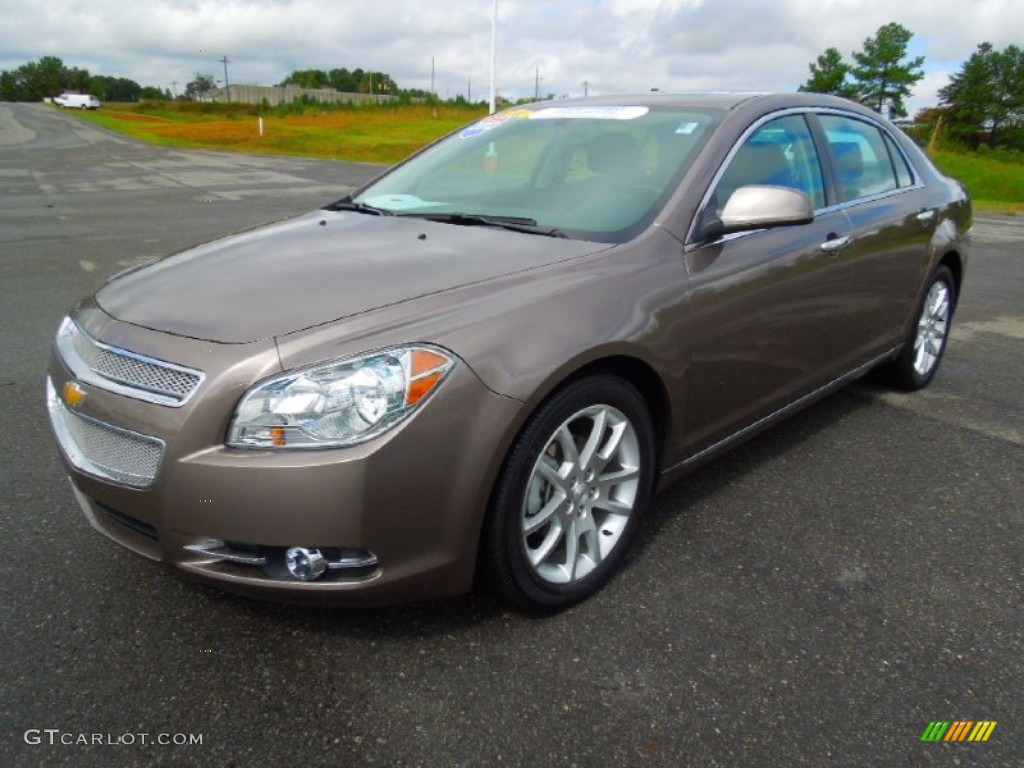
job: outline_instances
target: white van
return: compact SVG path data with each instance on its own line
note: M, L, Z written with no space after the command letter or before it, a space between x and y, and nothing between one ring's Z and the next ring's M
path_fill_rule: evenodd
M59 96L54 98L54 102L63 108L98 109L101 105L99 99L92 95L75 94L65 93Z

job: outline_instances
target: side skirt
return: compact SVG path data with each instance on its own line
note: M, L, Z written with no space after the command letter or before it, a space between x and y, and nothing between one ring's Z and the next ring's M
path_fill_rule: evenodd
M861 377L880 363L898 354L903 345L898 345L858 367L789 403L773 413L767 415L719 441L703 449L680 462L663 469L660 474L663 482L668 474L684 473L714 456L749 438L836 390Z

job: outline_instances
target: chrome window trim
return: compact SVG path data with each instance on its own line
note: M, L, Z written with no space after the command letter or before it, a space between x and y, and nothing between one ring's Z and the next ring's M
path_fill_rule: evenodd
M840 212L861 205L908 192L920 188L908 186L849 201L847 201L815 210L815 219L820 215L836 212ZM714 241L714 244L721 244L760 233L766 229L761 229L730 233ZM690 242L684 247L687 252L706 246L712 243L700 243Z
M854 206L909 192L919 188L918 186L913 187L909 186L886 191L863 197L858 198L833 205L815 212L822 213L844 210Z
M880 130L883 134L887 135L903 159L910 171L914 180L912 184L905 187L897 187L897 190L892 190L888 192L920 188L924 186L917 168L897 139L893 135L891 130L881 123L868 116L835 108L831 107L828 108L815 109L809 110L817 114L830 114L861 121L873 126ZM857 198L858 201L870 198Z
M186 404L201 387L205 379L205 372L144 355L100 342L85 331L69 316L64 319L56 335L57 350L64 363L76 378L104 390L127 397L169 407L177 408ZM73 337L75 333L80 334L91 345L110 354L131 359L147 365L180 373L196 378L196 383L187 394L180 396L172 395L125 380L114 377L93 369L76 349Z
M887 135L900 153L913 175L914 183L905 187L899 187L869 196L844 201L815 210L815 215L840 211L851 206L880 199L892 195L923 188L924 184L916 167L899 142L885 126L868 116L834 107L794 107L779 110L763 116L746 129L734 143L727 155L716 171L697 208L698 214L704 211L714 191L736 154L750 136L766 123L779 118L795 114L808 115L829 114L862 121L877 128ZM693 238L701 217L697 214L691 223L684 241L688 250L705 245L705 243L695 243ZM723 237L715 242L722 242L755 234L765 230L752 230ZM825 168L822 166L821 170L824 175ZM820 155L818 161L821 166Z

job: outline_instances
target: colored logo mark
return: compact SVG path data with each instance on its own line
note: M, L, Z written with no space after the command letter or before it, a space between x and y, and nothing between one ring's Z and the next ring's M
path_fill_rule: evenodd
M988 740L998 721L933 721L928 724L921 737L921 742L936 742L940 741L953 742L982 742Z
M65 403L70 407L77 407L83 402L86 396L86 392L80 385L72 381L68 381L63 388L63 398Z

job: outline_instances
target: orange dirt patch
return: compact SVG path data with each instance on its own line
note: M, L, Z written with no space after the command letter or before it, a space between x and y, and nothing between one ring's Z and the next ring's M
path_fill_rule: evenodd
M153 115L148 115L131 112L104 110L105 114L115 119L131 122L146 122L169 123L170 121L166 118Z

